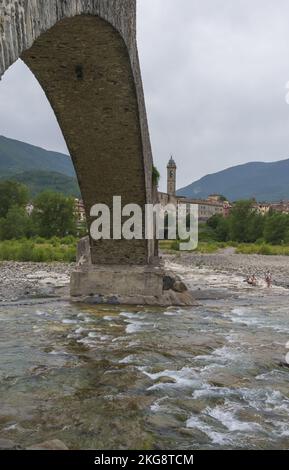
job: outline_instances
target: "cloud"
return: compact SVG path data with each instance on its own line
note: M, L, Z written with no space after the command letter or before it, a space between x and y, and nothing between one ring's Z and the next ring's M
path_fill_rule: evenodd
M289 157L289 106L285 103L286 83L289 79L289 60L285 60L289 52L288 3L282 0L277 5L267 0L239 0L232 2L228 0L167 0L164 7L164 0L144 0L139 2L139 46L154 155L163 175L169 154L173 153L178 164L178 185L182 186L206 174L237 164L253 160L271 161Z
M14 65L9 68L2 78L0 84L0 135L3 135L30 143L34 145L68 154L67 147L53 111L43 91L35 77L20 59Z
M289 105L285 103L286 84L289 80L289 30L288 26L289 6L287 0L279 0L278 4L269 0L178 0L138 0L138 41L154 159L162 174L162 189L165 189L166 164L172 152L178 165L178 187L184 186L204 175L234 165L251 161L272 161L289 157ZM67 152L60 130L43 92L32 75L21 62L17 62L4 76L0 84L0 133L58 151Z

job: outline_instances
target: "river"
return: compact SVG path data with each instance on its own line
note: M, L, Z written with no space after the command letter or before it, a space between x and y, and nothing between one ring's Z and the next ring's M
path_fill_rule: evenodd
M48 300L42 304L0 306L0 438L12 440L21 448L52 439L59 439L71 449L176 449L182 450L203 449L289 449L289 369L285 365L286 345L289 340L289 290L280 287L251 289L237 276L216 273L205 268L186 268L175 264L175 268L192 288L212 289L218 294L220 300L203 300L194 308L153 308L95 307Z

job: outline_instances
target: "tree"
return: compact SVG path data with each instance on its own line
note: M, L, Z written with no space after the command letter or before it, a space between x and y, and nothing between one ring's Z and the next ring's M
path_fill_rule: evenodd
M50 191L47 191L40 194L36 199L34 203L34 209L32 217L37 229L37 232L40 236L48 238L55 236L63 237L69 235L76 235L76 219L74 211L74 199L63 195L59 193L55 193Z
M7 240L23 238L31 235L32 229L32 222L27 214L26 210L24 208L17 206L12 206L8 211L6 218L0 218L0 236L1 240Z
M257 216L252 207L252 201L248 200L242 200L237 202L231 212L229 217L230 233L230 240L238 242L247 242L251 241L249 234L249 229L250 223L252 226L252 218Z
M10 208L14 206L25 207L29 200L29 191L27 187L22 184L15 181L4 181L0 183L0 218L6 217Z
M219 241L223 241L225 242L229 240L230 235L230 228L229 221L227 218L221 217L215 231L216 235L216 239Z
M211 228L215 230L216 230L219 224L223 218L224 217L220 214L215 214L207 221L207 225Z
M266 242L274 244L278 244L282 243L286 240L288 236L289 224L289 219L288 215L284 214L276 213L267 215L265 219L264 236Z
M251 213L249 217L248 218L247 224L246 241L250 243L253 243L262 238L263 238L264 227L265 223L265 219L263 215L259 214L255 211L251 211Z
M160 178L160 174L158 170L155 166L153 166L152 173L152 181L154 186L158 187Z
M218 241L223 241L225 242L229 240L229 233L230 229L229 222L228 218L224 218L221 214L216 214L210 218L207 222L207 226L212 230L214 234L214 238Z

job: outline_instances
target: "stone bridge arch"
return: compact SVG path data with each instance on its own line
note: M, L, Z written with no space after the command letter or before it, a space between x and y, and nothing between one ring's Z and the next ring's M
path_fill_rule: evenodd
M152 157L136 41L136 0L0 0L0 77L20 57L34 74L45 92L57 118L75 167L89 223L90 208L97 203L104 203L111 206L113 195L122 196L123 204L136 203L142 206L152 202ZM154 255L154 242L144 240L110 240L95 242L91 241L92 264L148 265L152 262Z

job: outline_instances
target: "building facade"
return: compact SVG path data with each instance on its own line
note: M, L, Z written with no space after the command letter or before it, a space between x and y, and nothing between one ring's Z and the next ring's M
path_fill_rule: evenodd
M75 203L74 208L76 219L78 224L81 224L86 222L86 215L83 201L79 199L75 199Z
M174 162L172 155L167 166L167 191L168 195L173 196L177 195L176 194L176 177L177 167L175 161Z
M177 166L172 156L167 166L167 193L159 192L159 203L163 206L170 204L176 206L179 204L186 204L188 207L188 211L190 205L197 205L199 212L199 222L205 222L215 215L221 215L227 218L229 214L232 207L228 201L223 201L223 198L219 195L213 195L209 196L206 200L197 199L193 199L184 197L177 196L176 189Z

